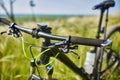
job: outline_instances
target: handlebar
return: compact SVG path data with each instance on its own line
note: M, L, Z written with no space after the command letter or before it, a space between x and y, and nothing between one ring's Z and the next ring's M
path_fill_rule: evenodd
M35 29L31 29L23 27L20 26L14 23L12 23L6 19L4 18L0 18L0 22L1 22L11 27L19 30L29 34L37 38L41 38L39 37L53 39L53 40L66 41L69 39L69 42L73 44L87 45L92 46L99 46L97 47L103 46L101 44L105 41L100 39L87 38L72 36L61 36L50 34L40 31L39 31Z
M11 22L4 18L0 18L0 22L4 23L2 24L10 25L11 23Z

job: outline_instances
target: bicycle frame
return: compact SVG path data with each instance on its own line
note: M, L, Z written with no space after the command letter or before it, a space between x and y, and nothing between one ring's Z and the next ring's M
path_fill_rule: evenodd
M72 60L68 58L64 53L65 52L61 52L58 48L52 48L52 49L47 51L43 54L41 55L40 60L43 64L45 64L49 63L49 58L52 57L56 57L54 56L58 53L60 53L56 58L66 65L68 67L74 72L76 73L86 80L89 80L91 75L85 72L84 68L81 67L80 69L76 64L75 65L73 61L70 61ZM105 36L106 34L106 29L103 31L101 31L101 27L103 16L105 9L102 9L101 11L100 18L98 26L98 31L97 32L96 39L99 39L100 37L101 32L103 32ZM45 51L47 49L43 47L47 46L46 47L52 44L51 43L51 42L49 38L44 38L42 42L43 49L42 47L41 51ZM46 27L45 26L44 30L42 26L43 31L42 29L42 31L50 34L52 32L50 30L52 29L50 29ZM93 73L94 71L93 75L94 73L94 76L96 76L96 72L97 72L95 68L94 69ZM95 54L97 51L97 47L94 48ZM47 74L50 76L52 76L52 74ZM47 56L47 60L46 58ZM108 13L107 14L108 16Z
M90 80L92 75L93 77L94 75L94 80L100 80L96 77L100 77L101 73L96 70L96 67L99 65L94 65L93 73L91 74L86 73L84 69L85 68L80 67L80 68L69 58L65 55L63 51L62 51L57 47L53 47L48 50L47 49L46 47L50 46L52 44L51 39L59 40L63 41L62 40L68 41L67 47L68 45L69 47L69 43L70 39L69 41L70 38L63 37L51 35L50 36L51 32L51 28L48 28L50 27L44 25L43 27L38 25L41 28L37 29L36 28L34 29L29 29L22 27L19 26L14 23L10 23L9 21L0 19L0 21L10 26L11 30L13 29L13 32L11 33L18 35L15 37L19 37L20 35L20 31L22 31L32 35L34 37L38 38L42 37L43 39L42 43L42 47L41 52L45 51L40 57L40 61L37 61L37 64L43 64L45 65L49 63L49 61L50 57L54 57L59 53L57 57L56 58L66 65L68 67L73 71L79 75L84 79L86 80ZM88 43L86 40L89 40L87 39L77 37L73 37L74 39L72 40L71 38L71 43L77 43L85 45L93 45L94 47L95 54L96 53L97 53L97 49L99 47L96 47L95 45L97 45L102 48L100 57L100 64L102 64L102 59L104 52L104 46L100 46L103 41L106 41L106 30L108 19L108 12L109 8L102 8L101 11L99 23L98 25L98 29L95 41L94 39L88 39L93 43L89 44ZM41 76L39 74L39 77L35 75L33 74L35 74L36 64L36 60L34 59L29 63L31 63L31 67L30 80L33 79L38 80L42 80ZM53 66L52 68L50 64L46 66L46 69L50 72L46 73L48 74L48 80L51 80L52 78L53 70ZM103 19L103 15L106 9L107 9L106 17L106 21L105 26L103 30L101 30L102 21ZM105 33L102 35L104 35L104 39L102 40L100 40L100 35L101 33ZM82 40L80 39L84 40L80 42L79 40ZM76 39L79 42L75 42ZM101 70L101 65L100 68L99 70ZM103 72L106 71L105 69ZM96 55L97 58L97 54L96 54ZM84 41L85 39L85 43ZM42 32L44 33L41 33ZM49 34L46 34L47 33ZM108 67L109 69L109 66Z
M55 47L43 53L40 57L40 61L42 64L46 64L50 62L49 61L50 57L54 57L58 54L56 53L59 53L57 57L56 58L66 65L68 67L74 72L81 76L82 77L86 80L86 79L89 80L90 78L90 76L86 73L82 67L80 69L76 64L75 65L73 61L66 56L64 52L61 51L57 48ZM47 49L43 47L47 46L46 47L52 44L51 43L51 42L49 38L44 38L42 42L42 46L43 46L41 50L41 51L45 51ZM43 26L41 30L42 30L42 31L50 34L52 32L50 31L51 29L47 27L43 28ZM52 80L52 73L47 73L48 75L48 80ZM33 71L34 69L35 65L34 67L33 65ZM48 64L46 67L46 69L48 65L49 66ZM36 78L35 76L34 78Z
M66 65L68 67L74 72L81 76L83 79L88 80L90 79L91 75L91 74L86 73L84 69L84 68L81 67L80 69L76 64L73 64L75 63L70 60L72 59L70 59L62 52L57 48L54 48L46 52L42 55L42 57L40 57L40 60L44 63L42 64L47 64L49 62L49 58L51 57L56 57L54 56L58 53L60 53L56 58ZM106 31L108 19L108 14L109 8L107 8L106 17L106 22L104 27L102 31L102 29L101 25L102 25L103 16L106 9L102 8L104 9L101 9L101 12L99 21L98 28L96 36L96 39L100 39L100 35L102 32L104 36L104 40L106 40ZM51 45L51 42L49 38L44 38L43 43L42 41L42 46L47 46ZM98 78L96 77L101 75L98 71L96 71L95 67L97 66L94 66L93 73L92 75L94 75L94 80L95 80ZM100 62L102 65L102 55L104 54L104 50L102 47L101 57L100 55L101 62ZM51 33L50 28L48 31L47 29L46 27L46 31L42 31L50 34ZM99 47L94 47L94 51L96 51L93 53L97 53L97 48ZM41 52L42 51L45 51L46 49L47 48L42 48ZM48 59L47 59L43 61L41 60L46 59L43 57L48 57ZM50 76L52 76L52 74L47 74ZM114 63L111 64L111 65L112 66ZM107 67L106 70L103 71L103 72L107 70ZM100 68L101 70L101 65ZM99 73L99 75L97 74ZM47 31L49 32L46 32Z

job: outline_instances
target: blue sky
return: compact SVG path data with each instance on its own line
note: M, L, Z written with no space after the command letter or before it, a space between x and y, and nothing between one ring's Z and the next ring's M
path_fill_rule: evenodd
M81 14L85 15L88 14L95 14L99 13L99 10L96 11L92 10L92 7L97 4L105 0L34 0L34 2L36 5L33 9L35 14L70 14L74 15L78 14L76 15ZM29 4L29 1L31 0L16 0L16 2L14 4L14 12L17 14L30 14L32 13L31 8ZM111 13L114 13L120 11L120 0L115 0L116 4L116 6L115 7L110 9ZM9 9L9 0L4 0L5 2L5 6L6 4ZM5 12L0 8L0 12L3 13Z

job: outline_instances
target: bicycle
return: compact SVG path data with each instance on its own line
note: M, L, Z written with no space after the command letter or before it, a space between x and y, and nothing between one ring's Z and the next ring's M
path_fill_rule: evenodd
M103 74L107 72L109 70L111 70L110 68L115 65L114 69L113 67L112 70L114 71L119 67L120 61L120 51L119 49L114 51L114 47L112 50L111 44L111 40L107 39L109 38L115 33L120 31L120 26L118 26L113 29L106 35L106 29L108 17L108 10L109 8L114 6L115 2L112 0L108 0L103 2L98 5L95 6L94 9L100 9L101 11L100 21L98 27L98 32L96 38L97 39L90 38L86 38L75 36L59 36L51 34L51 28L46 25L42 24L38 24L39 28L30 29L26 28L20 26L15 23L11 23L11 22L3 18L0 18L0 22L5 23L3 24L9 25L9 33L14 35L16 37L20 37L22 33L20 32L22 31L31 35L32 35L33 38L40 38L42 37L44 39L42 43L42 47L41 52L43 52L44 53L40 55L40 60L36 60L33 55L33 58L30 63L31 63L31 71L30 75L29 80L43 80L43 79L40 74L38 75L35 74L35 69L38 67L36 66L42 64L46 65L47 72L48 76L48 80L52 80L53 68L49 63L48 65L50 57L54 57L56 58L66 65L73 71L82 77L83 79L88 80L97 80L104 79ZM94 50L93 50L95 54L95 62L94 64L92 73L87 73L83 67L79 67L66 56L65 53L72 52L79 57L77 53L76 53L71 50L77 49L78 46L76 45L84 45L91 46L95 46ZM105 10L107 10L106 17L106 24L103 30L101 32L101 26L102 22L103 14ZM106 63L105 62L103 63L108 65L106 66L102 65L103 61L102 61L104 58L107 59L108 62ZM100 33L104 33L104 39L100 39ZM52 40L56 40L58 42L51 42L51 38ZM102 56L105 54L108 56L106 57ZM5 33L6 32L2 32L1 34ZM107 49L104 51L105 47ZM99 47L100 49L97 48ZM114 43L113 44L114 46ZM119 47L119 44L118 45ZM60 54L57 54L58 53ZM109 65L108 63L109 62ZM103 67L105 68L102 68Z

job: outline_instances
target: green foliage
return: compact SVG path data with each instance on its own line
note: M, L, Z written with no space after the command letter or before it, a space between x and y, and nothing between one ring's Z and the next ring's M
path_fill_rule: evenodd
M95 36L97 29L98 16L60 16L37 16L37 22L36 21L35 23L29 15L29 17L23 16L25 17L16 17L16 22L22 26L24 26L30 28L36 27L38 22L44 22L50 26L51 28L52 26L52 33L56 35L66 36L71 35L85 37L90 37L95 38ZM30 63L29 65L29 60L26 59L23 53L22 47L21 46L21 42L20 40L7 35L0 35L0 80L24 80L28 79L29 73L29 69ZM53 64L55 70L53 76L58 79L61 80L80 80L80 77L64 65L64 64L57 60L55 60ZM86 54L90 47L88 46L86 46L80 45L78 50L75 51L79 53L80 57L81 55L80 59L77 59L77 56L76 56L72 54L67 54L77 65L82 66L84 65L84 62ZM25 39L25 41L29 41L28 42L40 45L41 43L41 39L33 39L30 35L26 34L22 34ZM111 26L107 28L109 28L117 24L120 24L119 19L120 21L120 18L116 16L111 16L110 23L107 25ZM39 48L33 48L32 50L34 54L34 55L38 55L40 50ZM45 75L41 73L46 73L43 67L39 67L41 75L45 77L47 75ZM30 56L29 48L29 44L25 44L25 48L26 52ZM6 28L6 27L2 25L1 24L0 31L7 29ZM120 46L117 48L120 49ZM114 77L113 78L114 80Z

